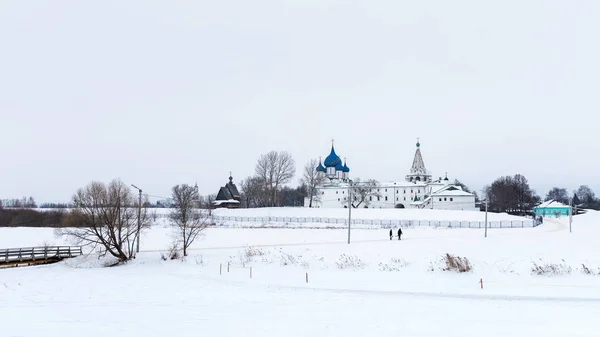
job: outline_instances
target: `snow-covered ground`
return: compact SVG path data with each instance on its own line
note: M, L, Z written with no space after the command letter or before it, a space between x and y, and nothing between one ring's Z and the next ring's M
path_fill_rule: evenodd
M405 228L402 240L389 240L388 230L352 230L351 245L347 245L347 231L342 229L255 229L211 228L194 245L186 261L164 261L160 258L171 242L171 230L156 226L145 233L141 243L143 251L136 260L126 265L112 268L100 268L103 261L94 256L82 257L54 265L0 270L0 331L2 336L80 336L83 330L86 336L162 336L174 333L179 336L320 336L595 336L598 330L594 320L600 308L600 257L597 238L600 233L600 212L591 212L573 218L573 233L569 233L567 219L547 219L544 224L535 228L509 229L489 229L487 239L481 229ZM48 229L0 228L0 247L13 247L65 242ZM473 270L466 273L442 271L441 257L447 253L469 259ZM533 275L535 265L553 267L555 275Z

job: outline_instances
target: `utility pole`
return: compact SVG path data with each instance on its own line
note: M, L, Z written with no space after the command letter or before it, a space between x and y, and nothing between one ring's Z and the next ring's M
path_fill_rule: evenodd
M141 213L142 189L141 189L136 186L132 184L131 186L135 188L139 191L138 210L137 229L137 238L136 249L136 253L139 253L140 238L141 224Z
M485 237L487 238L488 219L488 201L486 197L485 204Z
M350 244L351 232L351 219L352 199L352 180L349 180L348 195L348 207L349 211L348 216L348 244Z
M573 198L570 198L569 201L569 230L571 234L572 232L572 220L573 208L572 201L573 203Z

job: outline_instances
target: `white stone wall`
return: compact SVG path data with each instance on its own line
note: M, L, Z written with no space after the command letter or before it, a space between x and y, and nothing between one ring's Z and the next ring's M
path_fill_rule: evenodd
M384 185L377 187L380 197L370 196L368 201L363 203L358 207L363 208L368 204L368 208L394 208L398 204L402 204L406 208L415 208L410 204L416 195L422 201L429 190L429 186L407 184L409 185ZM348 204L348 187L326 187L318 191L319 195L316 202L313 199L313 207L322 208L345 208ZM433 209L460 210L471 210L475 209L475 200L474 196L445 196L436 196L433 202ZM308 207L309 201L306 197L304 205ZM432 208L431 204L427 204L424 208Z

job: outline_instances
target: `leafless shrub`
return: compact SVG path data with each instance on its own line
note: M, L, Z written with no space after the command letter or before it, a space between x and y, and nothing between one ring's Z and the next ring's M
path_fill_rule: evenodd
M453 255L446 253L444 257L444 262L445 260L446 267L443 271L456 271L460 273L472 271L472 267L470 261L465 257L461 257Z
M343 253L335 263L336 266L340 269L348 269L346 268L360 269L364 268L366 265L361 259L356 256L349 256L344 254Z
M572 273L572 269L563 259L562 262L558 264L554 263L545 263L541 260L539 265L535 262L532 262L533 265L531 270L532 274L537 275L552 276L567 275Z
M590 269L584 264L582 262L582 267L581 269L582 273L589 275L596 275L596 273Z
M469 260L465 257L457 256L447 253L437 262L437 269L436 264L430 263L429 271L434 271L438 269L442 271L454 271L459 273L470 272L473 268Z
M169 249L169 252L165 255L166 254L161 254L161 258L163 261L172 260L176 260L182 258L179 245L177 242L173 242Z
M245 250L245 254L247 257L252 258L256 256L261 256L265 255L265 253L262 249L254 247L247 247Z
M408 266L409 262L401 258L391 258L389 263L379 263L379 270L382 271L398 271Z

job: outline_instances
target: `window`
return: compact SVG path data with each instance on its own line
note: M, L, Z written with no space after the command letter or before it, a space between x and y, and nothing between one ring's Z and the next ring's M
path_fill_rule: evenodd
M371 197L370 195L369 200L372 201L372 196Z
M378 188L377 191L378 192L381 190Z
M411 191L411 194L414 193L412 189Z
M453 198L450 198L451 203L453 200Z
M404 201L406 201L406 197L404 197Z
M404 190L403 193L406 194L406 190Z
M380 197L377 197L377 201L380 201Z
M442 200L442 198L439 198L440 203Z
M444 197L444 201L447 201L447 199L448 198Z
M325 193L323 190L322 192L323 196Z
M340 193L338 192L340 191L336 191L336 194Z
M398 197L396 197L396 201L398 201Z
M385 197L385 201L388 201L388 197L386 195Z
M340 198L338 198L338 201L340 201Z
M385 192L387 192L387 188L386 187Z
M344 192L346 191L342 191L342 194L346 193Z

